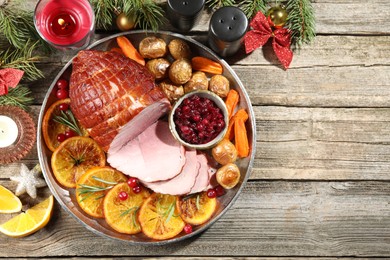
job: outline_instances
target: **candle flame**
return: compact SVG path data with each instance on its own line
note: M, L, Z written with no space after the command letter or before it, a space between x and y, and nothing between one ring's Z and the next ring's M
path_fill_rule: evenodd
M58 24L62 26L65 24L65 20L61 18L58 19Z

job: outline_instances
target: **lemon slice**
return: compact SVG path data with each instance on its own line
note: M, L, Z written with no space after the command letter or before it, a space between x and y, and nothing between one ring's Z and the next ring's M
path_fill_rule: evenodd
M12 193L12 192L1 185L0 186L0 213L13 213L21 211L22 207L22 204L19 198Z
M53 196L51 196L40 203L36 205L24 212L18 215L1 225L0 226L0 232L8 236L15 237L23 237L31 234L39 230L45 226L49 222L54 202Z

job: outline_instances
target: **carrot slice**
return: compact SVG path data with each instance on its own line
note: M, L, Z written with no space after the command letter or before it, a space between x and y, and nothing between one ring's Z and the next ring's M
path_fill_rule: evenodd
M239 95L237 91L233 89L230 89L228 93L227 97L225 101L226 106L228 110L229 119L232 117L235 109L239 100Z
M222 74L223 72L223 68L221 64L219 64L219 63L207 58L199 56L197 56L192 58L191 63L193 69L213 74Z
M115 47L111 49L111 51L116 52L123 55L125 54L123 52L122 49Z
M116 39L119 46L125 55L127 57L131 59L144 66L145 65L145 61L144 59L133 45L128 39L128 38L124 36L120 36L116 38Z
M234 128L235 144L237 151L237 153L238 157L243 158L248 156L249 154L249 144L244 120L240 117L234 124Z
M238 119L242 119L244 122L244 124L249 117L245 109L239 109L229 121L228 127L227 131L225 135L225 138L231 140L234 138L235 132L233 127L235 123Z

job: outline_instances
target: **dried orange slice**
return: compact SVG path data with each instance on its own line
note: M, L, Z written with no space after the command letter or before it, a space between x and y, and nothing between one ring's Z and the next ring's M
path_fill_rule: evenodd
M77 136L78 137L73 137L66 140L53 152L51 159L51 164L54 175L59 183L64 186L70 188L76 188L76 180L87 170L95 166L104 166L106 162L105 154L101 147L96 142L90 138Z
M118 184L110 190L109 190L104 199L103 207L105 219L108 225L118 232L128 234L135 234L140 232L141 230L137 217L138 210L146 199L151 195L146 189L142 189L140 193L134 193L131 187L126 183Z
M179 198L176 196L154 193L144 202L139 211L138 219L144 234L152 239L161 240L172 238L179 234L183 230L185 223L180 216L179 212L176 207L176 204Z
M23 237L31 234L37 231L45 226L49 221L51 217L52 207L53 209L54 201L53 196L50 197L38 204L29 209L25 212L19 214L11 219L0 226L0 232L1 232L8 236L15 237Z
M88 170L81 176L77 182L76 197L78 203L81 208L89 215L98 218L104 218L103 204L105 195L107 191L114 187L116 184L127 181L127 177L120 172L110 167L95 167Z
M68 98L59 100L52 104L49 108L45 113L42 123L42 132L45 143L50 150L54 152L57 147L61 144L57 139L58 134L65 133L70 128L53 120L55 117L61 115L61 111L59 108L61 104L70 104L70 99ZM79 125L80 128L84 136L88 136L88 132L84 128Z
M196 194L190 197L180 199L177 203L177 206L181 215L182 219L186 222L192 225L199 225L204 223L210 219L214 213L217 207L217 202L216 198L210 198L207 196L207 192L201 192L203 193Z

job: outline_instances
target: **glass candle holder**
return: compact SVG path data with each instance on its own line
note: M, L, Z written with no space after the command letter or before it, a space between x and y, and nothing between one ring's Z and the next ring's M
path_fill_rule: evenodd
M95 16L92 7L88 0L40 0L36 6L34 14L34 22L36 29L41 37L55 48L63 50L73 50L82 49L88 46L92 39L94 34L95 22L94 24Z

